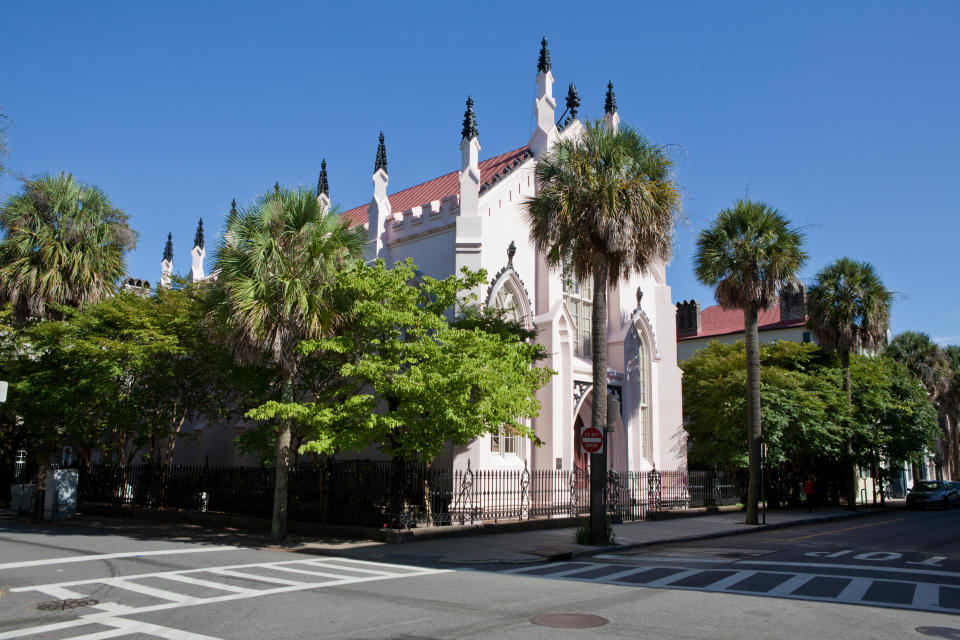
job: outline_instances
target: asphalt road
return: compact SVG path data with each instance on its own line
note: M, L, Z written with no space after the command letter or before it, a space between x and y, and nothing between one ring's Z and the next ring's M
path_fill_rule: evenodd
M582 562L529 566L503 571L431 567L302 554L287 551L108 534L90 530L36 527L13 522L0 523L0 639L17 638L61 640L110 638L182 640L300 638L632 638L960 638L960 609L943 606L944 588L960 590L960 510L925 513L908 512L732 537L706 543L667 546L586 559ZM572 613L598 615L607 623L595 628L555 628L531 623L535 616ZM823 582L809 595L798 594L807 577L848 581L835 597L822 596ZM936 586L938 601L919 607L903 588L876 586L878 582L909 585L929 596ZM753 589L734 588L753 578Z

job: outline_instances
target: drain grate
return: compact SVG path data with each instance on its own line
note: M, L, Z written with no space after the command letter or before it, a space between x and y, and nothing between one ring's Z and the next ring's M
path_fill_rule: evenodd
M93 598L80 598L78 599L70 599L46 601L37 605L37 609L44 611L58 611L78 608L96 605L99 601Z
M571 629L577 629L598 627L608 624L609 620L599 616L587 614L569 613L558 613L554 614L543 614L530 618L530 622L537 625L556 628Z

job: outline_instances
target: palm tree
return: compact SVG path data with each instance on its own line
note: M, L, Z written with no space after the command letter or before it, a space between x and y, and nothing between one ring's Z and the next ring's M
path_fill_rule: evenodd
M524 202L531 241L555 269L564 262L578 280L593 279L592 333L593 383L592 425L603 427L607 420L607 281L624 279L670 258L674 218L680 207L680 197L670 172L672 163L663 147L654 145L628 125L612 131L599 121L586 124L581 139L561 139L537 164L535 172L539 192ZM591 478L591 538L596 544L606 539L605 516L602 512L602 490L605 477L596 461Z
M839 353L843 373L843 388L847 396L848 418L852 413L852 390L850 366L851 353L877 350L885 344L893 295L887 290L870 263L856 261L843 256L820 271L813 286L808 289L807 304L808 324L821 347ZM848 466L847 488L847 502L849 507L855 507L857 481L853 450L852 425L848 425L846 450Z
M238 359L245 362L268 360L279 370L277 390L281 402L292 402L301 356L295 348L300 341L321 336L330 327L332 312L325 294L340 268L361 256L366 237L363 227L350 229L335 210L325 211L313 193L304 189L276 189L261 196L249 207L228 216L224 240L216 253L216 267L219 271L215 285L213 319L227 330ZM287 473L290 460L291 420L280 418L275 446L275 490L271 538L279 541L287 535Z
M935 461L937 477L942 477L942 466L945 457L948 461L951 457L952 440L945 415L948 410L951 384L951 367L947 352L934 342L927 333L906 331L896 335L885 350L885 354L906 365L923 384L927 392L928 399L937 408L940 425L945 430L946 444L942 437L938 443L938 454ZM945 443L947 451L943 451Z
M793 285L798 271L806 261L807 255L802 249L803 234L789 227L789 221L767 204L741 199L732 207L720 212L713 225L699 234L694 262L696 275L700 282L715 289L715 298L724 309L743 309L745 329L747 422L749 466L750 475L745 524L757 524L760 486L761 444L762 439L761 418L758 312L775 304L778 288Z
M51 314L51 307L62 306L80 307L97 302L114 291L125 270L124 254L136 245L136 235L128 226L126 214L113 206L106 194L99 188L82 184L71 174L61 173L57 175L42 175L26 183L22 192L7 199L0 208L0 229L4 235L0 248L0 299L10 302L18 318L43 317Z

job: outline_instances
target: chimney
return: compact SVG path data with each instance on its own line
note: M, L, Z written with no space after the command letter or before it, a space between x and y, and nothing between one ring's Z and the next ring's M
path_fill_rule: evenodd
M678 337L685 337L699 334L701 330L701 325L700 306L695 300L691 300L678 302L676 318Z
M791 322L802 321L806 319L805 300L805 287L801 284L797 283L793 285L786 285L782 287L779 294L780 314L780 322Z

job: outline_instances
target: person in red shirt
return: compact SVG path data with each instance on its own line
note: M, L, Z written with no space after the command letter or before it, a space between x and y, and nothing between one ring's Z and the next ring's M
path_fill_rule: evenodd
M809 512L814 512L817 510L816 499L816 479L814 473L809 473L804 484L804 491Z

